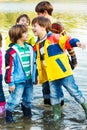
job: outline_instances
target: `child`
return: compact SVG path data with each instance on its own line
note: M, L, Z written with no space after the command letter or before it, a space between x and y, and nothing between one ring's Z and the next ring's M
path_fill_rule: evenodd
M5 103L5 98L3 90L2 81L3 80L2 73L2 48L1 50L2 44L2 34L0 32L0 117L3 117L5 114L5 107L6 101Z
M53 5L48 1L42 1L38 3L35 8L35 12L36 12L38 16L43 16L47 18L51 21L51 23L52 25L55 21L56 23L56 19L54 19L52 15L53 11ZM50 100L50 90L48 82L42 84L42 89L44 101L44 105L45 104L51 105ZM72 59L72 54L75 62L76 60L76 62L73 63L75 64L71 66L73 67L77 65L77 60L75 53L76 52L72 49L70 49L69 51L68 49L68 53L70 54L71 61ZM62 89L63 88L59 88L61 89L61 95L62 99L61 102L61 106L65 105L64 104L64 95Z
M53 8L52 4L48 1L42 1L38 3L35 8L35 12L36 12L38 16L43 16L49 19L51 22L52 23L55 21L53 17L52 16Z
M28 29L30 24L30 19L28 15L26 14L21 14L16 20L16 24L22 24L26 26ZM32 31L31 32L29 28L28 35L27 43L31 44L33 46L35 43L36 39L33 34ZM6 50L11 42L9 38L9 36L7 36L6 39Z
M35 8L35 12L36 12L38 16L43 16L49 19L51 22L52 24L54 22L54 18L52 16L53 8L52 4L48 1L42 1L38 3ZM50 93L49 82L47 81L48 82L44 82L42 85L42 91L44 100L44 104L49 105L51 105L50 97ZM64 97L63 93L62 88L60 88L62 100L61 103L61 105L64 105Z
M77 61L75 52L73 48L69 49L68 49L66 53L67 53L69 58L69 62L71 66L72 70L73 69L77 66ZM57 23L53 23L52 26L52 32L60 34L64 36L65 34L66 36L66 32L63 25L62 26L61 22L55 22Z
M19 103L21 98L22 98L22 107L23 113L25 117L29 117L30 118L32 116L31 109L33 98L33 89L32 80L33 74L32 76L33 66L33 50L32 46L27 44L25 41L27 40L28 36L27 30L26 26L21 24L17 24L17 25L12 26L9 31L9 36L12 43L14 43L14 45L7 50L5 56L6 73L5 74L5 81L8 85L10 93L9 97L7 101L6 108L6 122L13 122L13 118L12 114L15 108Z
M72 70L70 66L68 58L66 53L64 53L65 48L66 49L70 49L72 47L78 47L85 48L85 45L82 45L78 39L69 37L70 36L62 36L59 34L55 34L50 31L49 31L51 27L51 23L49 19L44 17L39 16L39 17L34 18L32 21L32 29L34 33L35 36L38 36L38 41L35 46L34 48L37 54L37 62L38 75L39 83L41 83L41 84L47 81L49 82L50 88L50 93L51 103L53 108L54 118L55 121L59 119L61 116L61 96L60 87L64 86L71 96L73 96L78 103L82 106L85 112L87 119L87 104L84 97L83 96L77 85L75 83Z

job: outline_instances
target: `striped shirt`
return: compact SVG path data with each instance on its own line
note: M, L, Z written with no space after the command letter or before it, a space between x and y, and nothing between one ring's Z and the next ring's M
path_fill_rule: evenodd
M19 44L15 44L15 45L20 53L22 63L24 70L26 74L27 79L30 79L31 77L31 72L30 69L31 71L30 64L30 50L28 46L26 45L28 44L24 44L24 47L20 46Z

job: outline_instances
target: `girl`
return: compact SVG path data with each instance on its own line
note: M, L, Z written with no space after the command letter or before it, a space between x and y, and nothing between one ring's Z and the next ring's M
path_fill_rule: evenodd
M3 90L2 81L3 80L2 73L2 49L1 51L2 43L2 34L0 32L0 117L4 115L5 113L5 107L6 101L5 103L5 98Z

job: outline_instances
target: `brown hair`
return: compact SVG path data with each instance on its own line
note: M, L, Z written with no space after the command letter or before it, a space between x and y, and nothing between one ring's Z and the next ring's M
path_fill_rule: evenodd
M24 17L29 21L29 26L30 24L30 19L28 15L27 14L23 14L19 16L16 20L16 24L19 23L20 19Z
M2 47L2 34L0 32L0 47Z
M15 25L10 28L8 34L9 32L9 36L12 43L16 43L19 38L21 38L23 33L26 32L27 32L27 28L23 25L19 24L17 24Z
M53 9L53 7L50 2L46 1L41 1L43 2L40 2L36 5L35 10L37 13L44 13L44 11L47 11L49 15L52 15Z
M32 21L32 25L36 23L38 23L40 26L45 27L46 27L46 30L47 32L50 31L51 27L51 23L49 19L44 17L45 16L37 16L39 17L35 17Z
M52 26L52 32L60 34L65 35L66 33L64 29L64 27L61 22L56 22L58 23L53 23Z

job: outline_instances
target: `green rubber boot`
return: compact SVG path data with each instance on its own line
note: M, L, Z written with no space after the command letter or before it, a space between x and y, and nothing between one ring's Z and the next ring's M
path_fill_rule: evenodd
M59 104L55 104L57 105L53 105L53 108L54 120L55 121L59 120L61 117L61 105Z
M86 118L87 120L87 103L85 102L82 104L81 105L83 108L85 112Z

